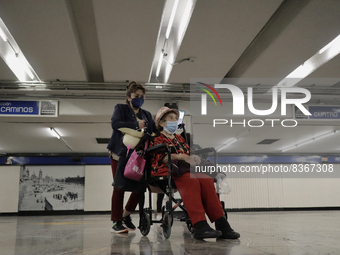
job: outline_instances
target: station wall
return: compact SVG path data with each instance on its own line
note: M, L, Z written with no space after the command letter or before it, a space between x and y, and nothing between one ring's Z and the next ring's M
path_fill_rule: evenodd
M228 181L231 187L231 194L221 194L221 199L226 202L226 207L231 209L254 208L316 208L339 207L340 203L340 191L339 178L230 178ZM85 165L85 181L84 212L91 212L110 211L110 207L112 191L112 177L111 170L109 165ZM18 213L19 184L20 178L20 166L0 166L0 213ZM334 171L340 172L340 164L334 164ZM126 193L125 200L129 197Z

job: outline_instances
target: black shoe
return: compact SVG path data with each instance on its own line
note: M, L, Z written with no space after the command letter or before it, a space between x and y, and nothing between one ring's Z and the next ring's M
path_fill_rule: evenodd
M207 238L218 238L222 236L222 232L218 230L215 230L210 227L206 221L201 221L195 224L195 229L194 238L200 240Z
M222 234L221 238L228 239L237 239L241 236L240 235L239 233L234 231L229 224L225 217L220 217L215 223L215 227L216 229L221 231L222 233Z
M128 233L128 229L124 227L123 228L122 221L117 221L113 226L111 230L111 233Z
M196 239L201 240L207 238L218 238L222 236L222 232L218 230L215 230L211 228L210 230L200 231L195 230L194 237Z
M135 229L136 231L136 228L134 224L133 224L131 220L131 216L129 215L125 217L123 217L123 219L124 225L130 230L134 231Z
M240 235L239 233L234 231L235 230L233 230L223 233L222 231L222 236L219 238L230 239L237 239L241 236Z

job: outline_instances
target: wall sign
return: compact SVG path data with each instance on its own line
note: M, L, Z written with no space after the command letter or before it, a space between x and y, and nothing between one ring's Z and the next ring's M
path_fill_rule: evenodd
M33 101L24 101L4 100L0 100L0 116L16 116L14 117L25 116L56 117L58 116L58 101L53 100Z
M340 119L340 107L338 106L308 106L308 108L309 112L313 115L304 115L299 109L295 107L295 118L298 119Z
M330 106L309 106L309 110L312 115L309 116L310 119L340 119L340 107Z

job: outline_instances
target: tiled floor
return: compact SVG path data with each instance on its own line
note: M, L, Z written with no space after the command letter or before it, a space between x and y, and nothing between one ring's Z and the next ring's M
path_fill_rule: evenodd
M340 254L340 211L313 211L311 212L283 212L229 213L229 220L234 229L241 233L240 240L221 240L209 239L202 241L193 239L185 224L176 219L171 230L172 234L169 239L164 239L160 225L155 223L146 237L142 236L139 230L125 234L110 234L111 224L109 220L109 215L54 216L0 216L0 255L58 254L62 255L67 254L160 254L243 254L276 254L280 255L297 254ZM134 214L132 218L134 222L138 223L138 215Z

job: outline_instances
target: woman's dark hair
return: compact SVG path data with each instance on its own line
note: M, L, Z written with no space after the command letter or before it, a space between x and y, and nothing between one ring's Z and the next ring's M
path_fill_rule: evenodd
M135 82L136 81L131 81L128 86L127 88L126 95L127 97L131 97L131 94L136 92L139 89L141 89L145 95L146 91L146 90L144 86L140 84ZM129 104L129 102L127 98L126 99L126 103Z

